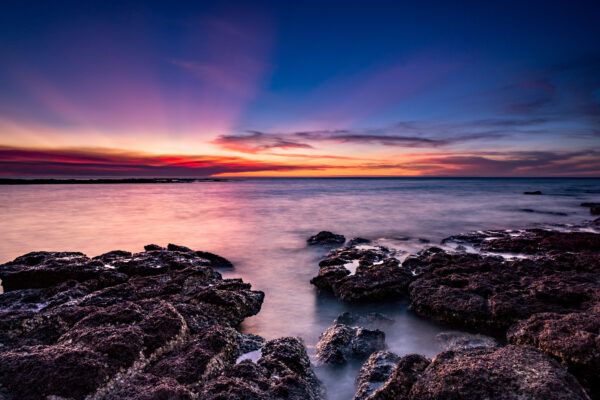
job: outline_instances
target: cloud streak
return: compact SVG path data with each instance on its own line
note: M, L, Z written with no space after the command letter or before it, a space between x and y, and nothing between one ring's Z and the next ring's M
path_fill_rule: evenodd
M317 156L312 158L308 155L297 154L299 162L287 162L283 163L260 161L239 157L170 154L156 155L109 149L58 149L24 148L2 146L0 150L0 175L7 176L159 176L182 177L225 176L250 176L254 175L271 176L376 176L393 175L424 176L600 176L600 151L594 150L575 151L499 152L408 154L374 162L358 158ZM329 162L315 162L327 158Z

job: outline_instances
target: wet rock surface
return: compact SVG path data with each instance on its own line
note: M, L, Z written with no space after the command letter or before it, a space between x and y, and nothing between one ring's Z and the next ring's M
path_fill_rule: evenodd
M444 351L466 349L478 347L497 347L498 345L497 341L493 338L485 335L453 331L440 332L436 337L441 349Z
M311 281L320 291L332 294L340 300L350 302L368 302L400 299L407 295L408 286L413 279L409 270L401 266L399 260L394 257L395 253L382 246L354 245L331 251L319 264L319 272Z
M0 276L5 291L0 300L0 398L17 399L61 398L70 399L168 399L229 398L217 390L220 381L230 379L227 390L239 392L242 399L245 386L252 386L264 398L318 398L319 387L302 344L298 339L288 338L264 343L264 339L251 335L241 335L235 328L243 319L259 312L265 295L239 279L224 279L211 267L225 264L220 257L174 245L164 248L150 244L145 252L133 254L123 251L113 251L91 259L81 253L41 252L30 253L0 266ZM234 363L242 352L263 347L259 365L246 360L240 368ZM257 384L244 374L235 372L244 368L257 370Z
M589 311L564 314L550 313L535 314L529 318L514 325L510 328L507 336L510 343L522 345L532 345L556 358L576 376L584 388L595 398L600 398L600 382L598 378L600 374L600 306L597 305Z
M576 379L557 362L545 354L531 347L510 345L500 348L480 347L447 351L440 354L431 361L421 355L409 355L401 358L396 365L389 379L379 388L366 397L356 397L362 399L377 400L390 399L425 400L454 399L458 400L485 399L493 400L550 399L590 399Z
M343 235L335 234L331 232L327 231L322 231L317 234L312 236L307 239L307 244L310 245L335 246L343 245L345 241L345 237Z
M356 378L357 391L354 400L363 400L368 398L377 390L382 387L391 376L397 363L400 359L400 357L393 353L388 351L379 351L372 354L362 366Z
M341 365L351 360L358 360L365 359L375 352L385 348L385 335L382 331L367 329L362 327L350 326L342 324L334 324L323 332L316 347L316 356L318 363L332 365Z

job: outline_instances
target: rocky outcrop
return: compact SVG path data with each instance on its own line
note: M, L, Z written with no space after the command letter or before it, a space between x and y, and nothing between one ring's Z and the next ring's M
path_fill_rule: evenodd
M263 338L240 334L235 328L245 318L260 311L264 295L239 279L224 279L211 267L220 259L179 246L170 245L167 249L157 246L147 246L148 251L135 254L123 251L113 251L91 259L81 253L36 252L25 255L0 266L0 275L5 292L0 299L0 397L11 399L65 398L74 399L148 399L167 398L172 399L217 398L217 392L207 392L206 387L214 387L237 367L235 361L245 350L262 346L262 355L257 366L249 361L242 363L264 369L260 389L269 394L261 398L316 398L319 389L302 343L295 339L283 339L263 344ZM254 384L240 376L229 384L231 391Z
M307 239L307 244L310 245L335 246L343 245L345 241L345 237L343 235L335 234L331 232L327 231L322 231L317 234L312 236Z
M369 398L374 392L380 388L389 380L400 357L393 353L388 351L378 351L370 356L360 369L356 379L357 392L354 398L356 400L363 400Z
M495 238L485 241L481 247L487 249L506 250L535 253L535 257L507 260L501 257L460 252L452 253L444 251L424 252L405 261L405 266L419 267L422 272L409 287L413 310L421 314L450 325L482 331L505 330L514 323L540 312L570 313L589 309L600 296L600 245L600 234L574 232L570 235L561 233L545 233L534 234L535 240L531 237L515 238L513 244L503 238Z
M321 364L340 365L354 359L360 360L368 357L374 352L385 348L385 334L381 331L376 329L372 330L360 327L344 325L345 324L334 324L323 332L316 347L317 356L316 354L317 361Z
M511 345L501 348L479 347L448 351L440 354L431 361L419 355L409 355L400 359L388 380L370 395L361 399L377 400L390 399L421 400L440 400L444 399L463 400L479 399L498 400L546 399L555 400L585 400L590 399L575 378L553 359L532 347Z
M409 270L403 268L390 250L381 246L370 246L356 245L331 251L319 264L319 272L311 281L320 291L332 294L343 301L352 302L367 302L399 299L406 296L408 287L413 278Z
M600 382L598 378L600 374L600 304L585 312L580 312L564 314L550 313L542 313L536 314L527 319L516 324L510 328L507 336L510 343L522 345L532 345L556 358L572 372L593 398L600 398Z

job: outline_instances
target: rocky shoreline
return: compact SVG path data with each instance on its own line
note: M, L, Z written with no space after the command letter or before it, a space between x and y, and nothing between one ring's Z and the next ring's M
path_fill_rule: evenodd
M452 236L415 254L404 254L362 237L347 241L342 235L324 231L308 239L307 245L330 248L311 283L319 290L348 303L383 302L405 299L416 314L457 330L438 335L444 350L432 359L418 354L399 356L386 350L385 335L379 328L391 322L383 315L341 314L323 334L317 346L313 365L300 338L266 339L237 331L242 320L259 312L265 295L239 279L225 279L215 270L234 266L221 256L176 245L147 245L144 252L113 251L91 259L81 253L32 252L0 266L0 277L5 292L0 298L0 399L326 399L326 394L315 374L315 368L334 368L349 361L364 363L356 379L356 399L600 399L600 233L599 219L583 226L560 229L533 229L514 231L484 231Z

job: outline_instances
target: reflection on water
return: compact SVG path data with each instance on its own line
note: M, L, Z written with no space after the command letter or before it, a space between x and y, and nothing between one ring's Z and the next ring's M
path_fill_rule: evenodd
M581 201L599 201L600 180L480 179L248 179L226 182L206 182L190 184L0 186L0 210L3 222L0 244L0 262L4 262L24 253L35 250L82 251L91 256L115 249L138 251L147 243L166 244L170 242L217 253L230 259L236 266L234 271L222 271L226 277L242 277L267 294L261 313L245 321L241 329L270 338L291 335L302 337L311 353L320 334L340 312L353 309L326 296L318 296L309 281L318 271L317 263L325 251L306 247L305 238L321 230L330 230L350 238L356 236L379 239L386 245L410 252L439 241L445 236L471 230L516 227L548 223L577 223L590 218L588 209L578 206ZM418 353L432 355L439 351L434 336L441 328L417 318L402 304L363 308L357 311L381 311L395 319L397 323L385 329L389 348L399 354ZM337 399L351 398L357 365L336 371L319 371L320 376L328 383L329 398ZM526 196L523 191L542 190L543 196Z

